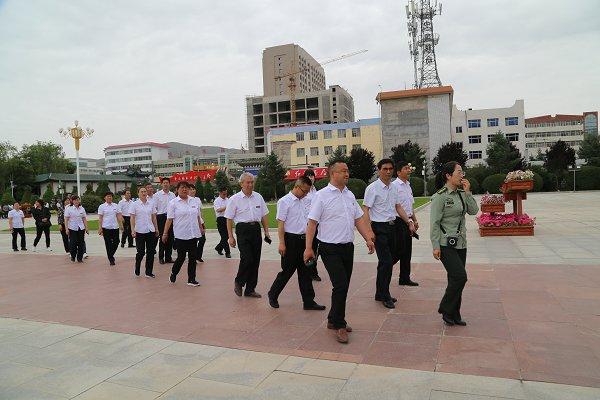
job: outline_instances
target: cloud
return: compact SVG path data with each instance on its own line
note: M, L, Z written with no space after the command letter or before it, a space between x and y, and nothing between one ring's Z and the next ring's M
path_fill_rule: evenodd
M374 99L380 85L386 91L412 86L413 73L408 51L404 4L395 0L371 2L352 0L285 2L267 0L211 2L203 1L27 1L9 0L0 3L0 138L18 144L50 139L63 144L68 153L72 155L72 144L58 136L57 130L77 119L97 132L82 145L82 155L101 158L103 148L112 144L149 140L238 147L246 141L245 96L262 92L261 57L263 48L284 43L297 42L319 61L364 48L370 52L325 66L327 84L340 84L354 96L357 118L377 117L378 108ZM595 17L600 10L597 0L577 1L577 6L544 1L491 1L475 2L462 0L445 3L442 15L435 18L434 27L441 37L437 52L441 82L455 86L455 101L459 107L485 108L511 106L516 98L525 98L526 114L573 113L598 109L600 51L600 28Z

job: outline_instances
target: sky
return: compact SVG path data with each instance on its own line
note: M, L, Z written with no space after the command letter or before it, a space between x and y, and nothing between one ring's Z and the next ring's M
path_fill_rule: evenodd
M51 140L64 146L67 156L74 156L73 143L57 133L79 119L81 126L94 128L95 134L82 142L81 156L101 158L107 145L148 141L176 141L197 145L212 145L238 148L246 143L245 95L262 95L262 49L278 44L297 43L319 61L366 48L368 52L324 66L327 85L340 84L354 96L356 118L378 117L378 107L375 98L378 91L409 89L413 83L413 66L408 53L405 1L377 0L305 0L301 2L262 0L243 1L157 0L100 1L0 0L0 141L8 140L18 147L39 140ZM525 99L525 117L548 114L579 114L600 109L600 0L578 0L571 2L540 0L454 0L443 3L442 15L434 18L434 30L441 35L436 49L438 69L442 83L454 87L454 102L460 109L508 107L517 99Z

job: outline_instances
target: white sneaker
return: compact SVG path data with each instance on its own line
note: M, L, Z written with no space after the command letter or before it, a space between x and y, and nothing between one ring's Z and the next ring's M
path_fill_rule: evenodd
M88 257L87 253L84 253L83 256L84 259L87 259Z
M52 252L53 250L49 247L47 247L46 250L48 252Z

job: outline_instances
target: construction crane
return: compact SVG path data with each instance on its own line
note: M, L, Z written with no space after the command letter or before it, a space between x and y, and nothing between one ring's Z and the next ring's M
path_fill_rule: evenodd
M304 72L310 68L308 66L299 70L275 77L275 81L281 81L281 79L288 78L289 82L288 86L290 94L290 104L291 114L290 125L295 127L296 123L296 105L295 101L296 97L296 80L295 76ZM361 50L339 56L319 63L322 66L331 63L339 61L353 56L364 53L368 51L367 49Z

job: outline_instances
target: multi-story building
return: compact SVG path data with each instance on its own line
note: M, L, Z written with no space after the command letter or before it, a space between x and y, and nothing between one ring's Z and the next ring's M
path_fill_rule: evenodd
M297 125L308 124L328 124L354 121L354 106L352 96L340 86L334 85L327 89L313 92L297 93L295 98L296 112L296 121ZM255 96L246 98L248 135L248 144L250 152L264 153L266 146L266 135L268 131L274 128L289 126L291 122L291 103L289 95L279 95L274 97Z
M105 160L103 159L83 158L79 158L79 162L80 174L91 175L100 175L105 173ZM76 158L69 158L68 160L76 167Z
M298 45L294 44L286 44L267 48L263 50L262 64L263 70L263 96L268 97L286 95L290 95L289 86L289 76L293 76L295 80L296 92L301 93L321 91L326 89L325 74L322 67L311 55ZM303 71L300 73L289 75L288 74L300 71ZM286 78L278 78L287 75Z
M304 166L324 167L331 154L337 149L341 149L347 155L354 148L363 148L373 152L377 161L382 158L382 148L380 118L358 120L357 122L330 124L321 124L305 125L292 127L271 129L267 136L267 152L273 151L281 159L284 166L293 168Z
M516 100L512 107L474 110L470 108L466 110L459 110L454 104L452 110L451 128L452 142L463 142L463 149L469 156L467 163L468 166L486 162L487 154L486 150L489 143L493 140L493 136L500 132L519 149L522 155L526 157L525 133L524 100Z
M125 144L109 146L104 149L105 157L105 166L107 173L125 173L129 167L138 167L144 172L153 172L153 161L158 160L163 160L168 159L169 145L152 142L144 142L142 143Z

